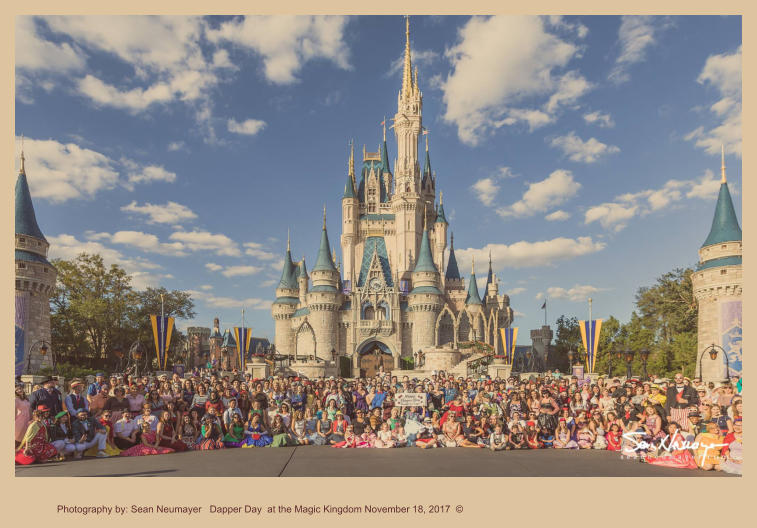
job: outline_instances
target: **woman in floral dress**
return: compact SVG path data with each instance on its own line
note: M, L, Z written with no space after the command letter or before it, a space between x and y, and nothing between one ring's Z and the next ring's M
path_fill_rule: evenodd
M36 410L32 413L32 420L16 452L21 455L27 460L31 460L27 463L38 462L45 462L59 458L59 454L54 445L49 442L47 428L44 423L43 419L44 413L49 411L46 406L40 406L40 409ZM16 459L20 461L18 455Z
M203 417L201 432L201 437L199 441L195 446L195 450L212 450L224 448L223 439L223 434L220 426L209 414Z
M17 446L21 442L25 434L31 419L30 404L25 392L23 384L16 384L15 393L15 441Z
M267 433L260 414L251 414L251 418L245 433L245 439L242 447L248 448L257 447L264 447L270 444L273 440L270 434Z
M147 422L143 422L141 428L142 428L141 443L134 446L120 453L120 456L130 457L133 456L141 456L165 454L174 452L173 449L166 447L161 447L156 433L150 429L150 424Z

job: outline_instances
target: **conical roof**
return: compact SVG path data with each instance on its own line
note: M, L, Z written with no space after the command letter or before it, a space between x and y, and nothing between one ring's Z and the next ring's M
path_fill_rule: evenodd
M353 181L352 176L348 175L344 193L343 198L356 198L356 192Z
M305 258L303 255L303 259L300 262L298 266L298 279L301 278L308 278L307 270L306 267Z
M450 279L457 280L461 279L455 254L454 249L454 239L451 235L450 253L446 270L445 275L445 279L449 280Z
M22 168L18 175L15 190L15 233L26 235L46 241L38 225L25 172L22 163Z
M441 201L440 202L437 208L437 214L436 223L443 223L448 224L443 207L443 205Z
M739 224L728 187L727 182L723 181L721 184L712 225L710 232L702 247L708 246L721 243L742 240L742 231Z
M466 305L482 305L477 286L475 272L472 268L471 276L469 280L468 291L466 301Z
M336 271L336 270L331 253L327 230L325 224L325 213L324 216L324 222L322 230L321 240L316 262L313 268L313 271Z
M424 229L423 235L417 261L413 272L438 272L438 271L433 261L428 234L428 230Z
M486 284L488 286L493 280L493 273L492 269L491 252L489 255L489 265Z
M382 144L381 153L381 162L383 167L383 171L389 174L391 174L390 164L389 164L387 144L385 137Z
M283 266L281 279L278 288L287 289L298 289L297 276L297 270L295 265L292 261L290 248L288 246Z

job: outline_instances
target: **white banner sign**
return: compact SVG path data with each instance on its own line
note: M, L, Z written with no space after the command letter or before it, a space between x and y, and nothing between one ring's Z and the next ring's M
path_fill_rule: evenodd
M395 397L395 406L412 407L425 407L427 399L426 397L426 393L398 393Z

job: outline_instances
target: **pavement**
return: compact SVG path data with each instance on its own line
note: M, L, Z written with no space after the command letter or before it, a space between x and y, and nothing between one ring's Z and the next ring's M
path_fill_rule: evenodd
M733 476L721 472L665 468L622 459L617 452L588 450L568 451L554 449L494 452L485 449L455 448L420 449L416 448L384 449L338 449L316 446L301 447L226 449L214 451L195 451L165 455L134 457L119 457L16 466L16 477L68 477L79 476L102 477L233 477L350 477L606 477L724 477Z

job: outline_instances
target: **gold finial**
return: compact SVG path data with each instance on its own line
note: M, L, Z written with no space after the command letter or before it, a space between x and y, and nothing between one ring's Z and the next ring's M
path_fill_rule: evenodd
M355 173L354 162L354 140L350 140L350 154L348 167L349 175L354 178Z
M326 228L326 204L324 204L323 211L323 230L327 229Z
M440 191L440 205L443 205L443 191Z
M471 275L475 275L475 258L472 254L472 260Z
M25 173L25 169L24 144L24 136L22 133L21 138L21 157L20 155L21 164L20 173L26 174Z
M724 156L724 146L725 145L721 144L721 183L726 183L725 159Z
M386 142L386 116L384 116L384 120L382 121L383 131L383 141Z
M409 16L406 14L406 39L403 76L402 96L403 100L409 98L413 90L412 75L411 53L410 48L409 25Z
M291 250L290 241L290 230L288 227L287 242L287 251L289 251Z

